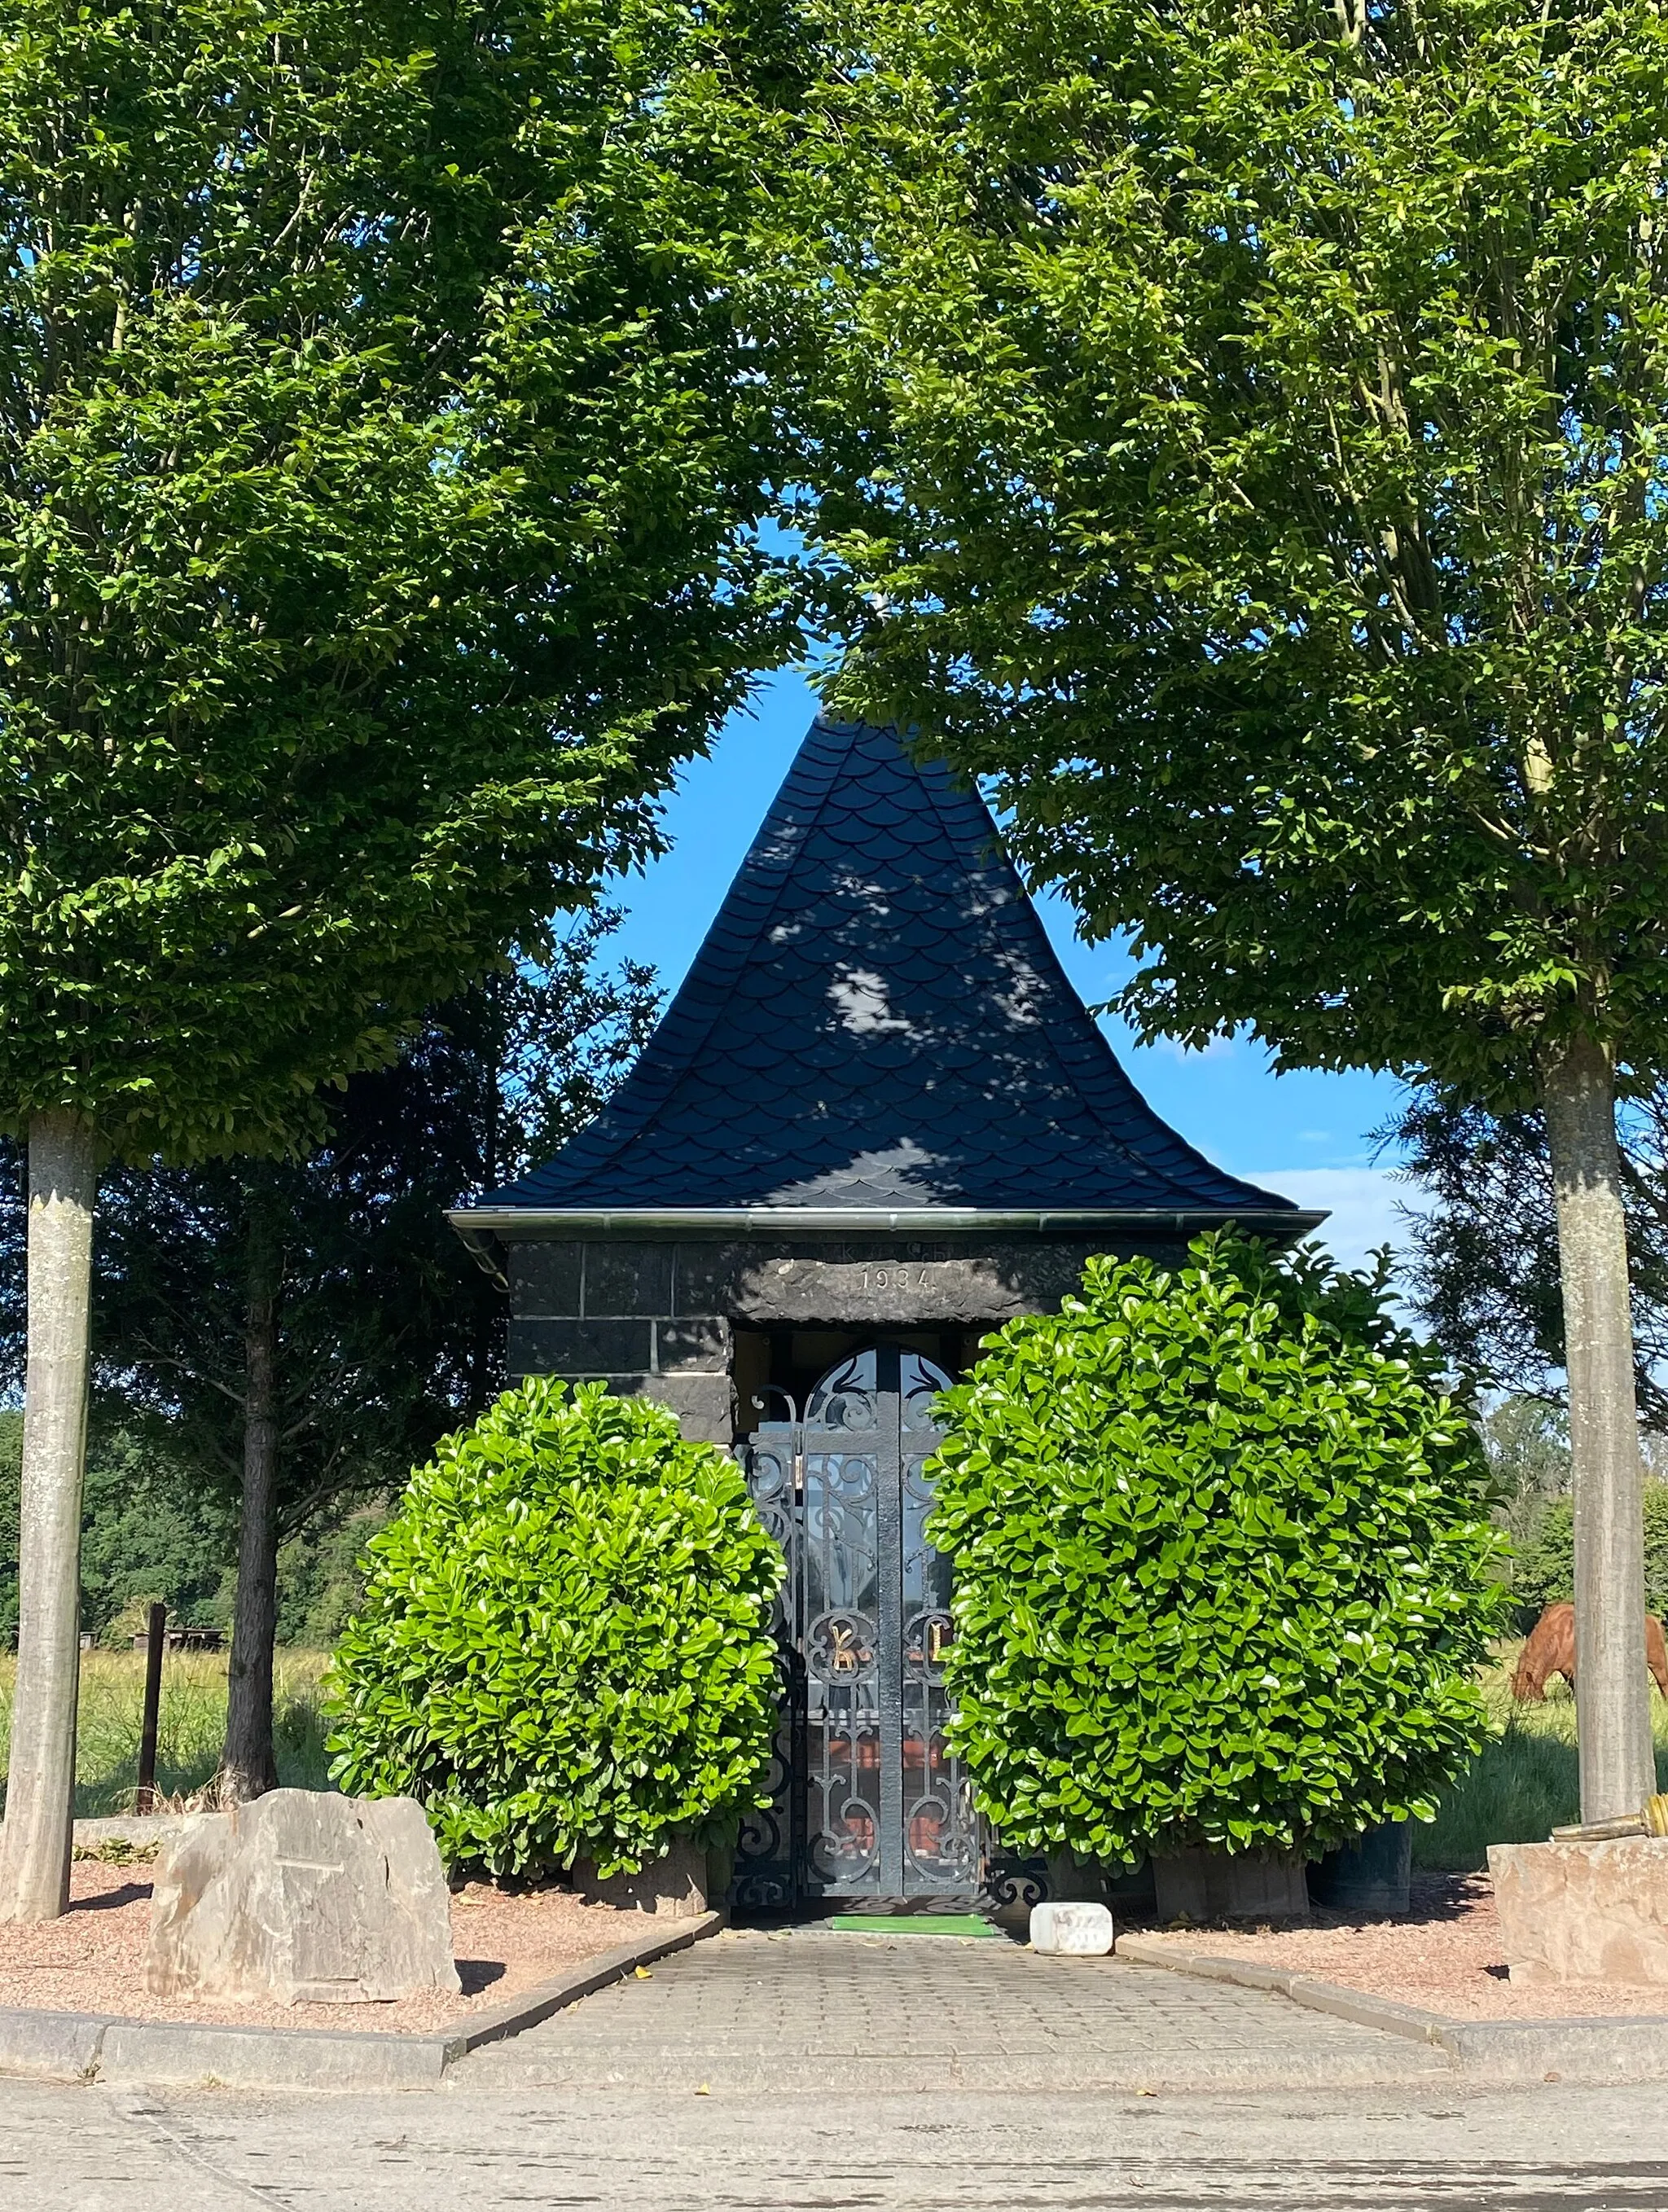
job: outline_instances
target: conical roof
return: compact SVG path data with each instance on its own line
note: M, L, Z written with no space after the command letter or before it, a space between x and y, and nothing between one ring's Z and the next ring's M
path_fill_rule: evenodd
M934 763L917 762L890 728L815 721L687 976L636 1066L600 1115L551 1161L460 1214L460 1225L490 1216L732 1217L760 1212L804 1219L938 1221L974 1216L1233 1218L1297 1233L1315 1217L1216 1170L1148 1108L1065 976L982 803Z

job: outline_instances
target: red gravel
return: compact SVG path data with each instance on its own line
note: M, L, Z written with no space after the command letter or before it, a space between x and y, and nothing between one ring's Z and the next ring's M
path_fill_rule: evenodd
M1250 1959L1459 2019L1502 2019L1668 2014L1668 1988L1597 1983L1514 1985L1507 1979L1489 1878L1484 1874L1415 1875L1411 1913L1396 1919L1354 1922L1318 1911L1312 1925L1285 1928L1215 1927L1164 1931L1158 1939L1195 1952Z
M433 1996L387 2003L283 2005L153 1998L144 1992L140 1974L152 1899L149 1867L77 1860L71 1868L71 1907L61 1919L40 1925L0 1924L0 2007L94 2012L131 2019L381 2032L430 2032L520 1993L579 1961L626 1942L644 1926L642 1917L582 1902L569 1891L551 1887L514 1895L473 1883L452 1898L453 1943L464 1994L457 1997Z

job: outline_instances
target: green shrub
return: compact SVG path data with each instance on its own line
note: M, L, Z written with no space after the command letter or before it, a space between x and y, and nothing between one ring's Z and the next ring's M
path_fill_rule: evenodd
M393 1521L372 1540L364 1602L338 1644L331 1679L332 1779L356 1794L412 1794L426 1806L447 1864L504 1875L593 1859L603 1873L635 1869L664 1852L675 1832L719 1841L758 1803L775 1722L770 1607L783 1570L779 1550L757 1520L738 1468L715 1447L683 1441L673 1413L652 1401L534 1378L502 1397L472 1427L443 1440L432 1463L415 1472Z
M1527 1629L1547 1604L1574 1600L1573 1501L1567 1496L1552 1499L1521 1552L1513 1579L1513 1597L1518 1602L1519 1625ZM1649 1611L1668 1618L1668 1483L1649 1480L1643 1485L1646 1598Z
M1117 1862L1190 1844L1322 1850L1389 1817L1431 1816L1440 1788L1476 1754L1490 1728L1474 1676L1507 1595L1490 1577L1503 1540L1488 1525L1484 1462L1474 1427L1443 1392L1436 1356L1390 1322L1383 1279L1345 1276L1312 1254L1279 1260L1254 1243L1207 1237L1175 1273L1146 1260L1095 1259L1059 1315L1014 1321L992 1339L972 1377L939 1402L950 1432L937 1457L933 1540L955 1558L953 1739L972 1778L976 1801L1010 1845Z

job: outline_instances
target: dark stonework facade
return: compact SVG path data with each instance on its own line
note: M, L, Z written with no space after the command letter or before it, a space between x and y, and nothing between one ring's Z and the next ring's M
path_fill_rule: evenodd
M1087 1257L1110 1246L1107 1236L787 1237L656 1238L628 1232L618 1237L507 1242L501 1249L514 1310L508 1357L513 1378L533 1372L606 1380L619 1390L649 1393L676 1407L690 1435L727 1445L755 1426L760 1409L752 1401L766 1383L830 1364L837 1350L828 1340L898 1333L937 1338L941 1363L959 1370L971 1363L979 1334L1020 1314L1054 1309L1079 1282ZM1182 1251L1179 1239L1117 1243L1172 1258Z

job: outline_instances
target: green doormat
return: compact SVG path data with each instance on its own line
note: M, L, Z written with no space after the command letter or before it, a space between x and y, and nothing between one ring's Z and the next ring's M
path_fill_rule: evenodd
M1001 1932L981 1914L853 1914L832 1916L830 1924L835 1931L866 1934L953 1936L963 1938L995 1938Z

